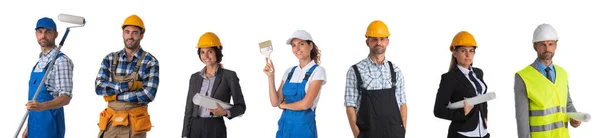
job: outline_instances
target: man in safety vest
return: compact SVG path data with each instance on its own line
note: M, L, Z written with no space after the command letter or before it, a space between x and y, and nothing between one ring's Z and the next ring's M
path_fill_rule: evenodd
M395 65L385 57L385 52L389 42L390 33L386 24L379 20L376 20L371 22L366 31L366 43L370 51L368 57L349 68L346 78L345 101L346 111L348 118L354 137L363 138L404 138L407 118L407 108L404 81L404 77L399 67Z
M55 44L55 40L58 34L55 23L51 18L44 17L38 20L35 30L37 41L41 48L39 59L36 64L32 69L29 84L29 90L27 108L30 112L29 113L27 126L22 135L23 138L63 138L65 134L65 120L63 107L69 104L72 97L73 81L72 82L74 66L72 60L63 53L58 50ZM35 100L33 98L47 71L48 73L44 86L43 84ZM55 60L51 70L50 65L51 60ZM56 58L52 59L55 54Z
M574 129L579 126L581 122L569 118L566 112L577 112L570 97L570 93L568 87L568 78L566 70L551 61L557 46L558 36L554 28L548 24L541 24L535 29L533 37L533 47L537 54L537 59L530 65L515 74L515 84L514 84L516 115L518 134L519 138L569 138L568 125L568 121Z
M100 113L100 117L98 125L100 129L99 138L146 138L146 132L150 131L152 126L148 112L148 103L152 102L156 95L159 82L159 63L156 58L149 53L141 49L140 43L146 30L143 21L136 15L132 15L124 20L122 27L123 33L122 33L125 46L123 50L108 54L103 60L95 82L96 86L96 94L104 97L104 101L108 102L108 107Z

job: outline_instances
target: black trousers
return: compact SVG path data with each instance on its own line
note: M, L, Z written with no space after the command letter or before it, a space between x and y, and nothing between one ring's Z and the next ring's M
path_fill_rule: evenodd
M223 118L207 118L193 117L191 123L191 127L190 138L226 138L227 136L226 127Z

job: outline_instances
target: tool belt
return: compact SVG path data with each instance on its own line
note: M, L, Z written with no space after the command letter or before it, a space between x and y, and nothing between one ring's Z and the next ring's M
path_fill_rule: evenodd
M115 101L110 101L107 108L100 113L100 117L98 125L101 131L105 131L109 124L114 127L119 126L130 126L131 130L134 135L150 131L152 126L149 115L147 109L147 105L141 106L142 105L132 104L127 102Z

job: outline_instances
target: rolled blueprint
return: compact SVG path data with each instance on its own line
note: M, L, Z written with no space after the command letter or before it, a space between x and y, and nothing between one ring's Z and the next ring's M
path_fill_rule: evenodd
M587 113L575 112L567 112L567 113L569 117L569 118L582 122L587 122L591 119L591 115Z
M231 104L223 102L220 100L216 99L196 93L192 100L193 103L200 106L211 109L216 109L217 107L217 101L221 107L226 110L231 108L232 106Z
M496 94L494 92L491 92L481 95L470 98L467 99L468 104L473 105L479 104L485 102L492 100L496 98ZM447 108L454 109L464 108L464 100L462 100L457 102L449 104Z

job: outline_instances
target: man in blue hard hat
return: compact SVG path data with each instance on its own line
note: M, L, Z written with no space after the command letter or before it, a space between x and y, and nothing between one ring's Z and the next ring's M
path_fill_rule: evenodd
M38 61L32 70L29 83L29 88L28 101L25 106L30 110L27 126L23 133L23 138L64 138L65 130L65 123L63 106L68 105L72 96L73 80L73 64L70 58L61 52L57 50L55 40L58 34L55 23L51 18L44 17L38 20L35 30L37 41L40 46L41 50ZM40 86L46 72L48 72L46 79L45 84ZM39 86L41 87L36 99L33 98ZM51 59L55 61L54 65L50 68ZM52 59L57 54L56 58Z

